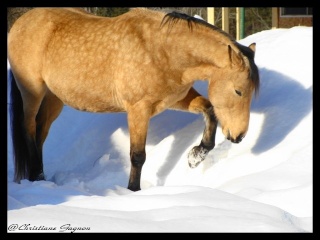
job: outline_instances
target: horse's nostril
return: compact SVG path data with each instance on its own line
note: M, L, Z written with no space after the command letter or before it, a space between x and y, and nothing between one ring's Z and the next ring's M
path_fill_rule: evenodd
M230 131L229 129L228 132L227 139L232 141Z
M241 133L236 139L235 141L236 143L240 143L245 136L245 134Z

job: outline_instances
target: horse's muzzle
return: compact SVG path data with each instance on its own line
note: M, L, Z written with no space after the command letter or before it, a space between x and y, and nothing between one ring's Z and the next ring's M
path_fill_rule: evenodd
M240 143L245 136L245 134L241 133L241 134L237 136L239 137L233 138L231 137L230 132L229 130L228 133L227 139L231 141L233 143Z

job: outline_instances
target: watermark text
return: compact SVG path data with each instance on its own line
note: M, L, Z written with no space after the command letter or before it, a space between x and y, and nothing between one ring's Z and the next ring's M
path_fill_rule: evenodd
M7 229L10 232L29 231L37 231L41 232L46 231L67 232L73 233L76 232L85 231L89 231L91 230L90 227L84 226L75 226L71 224L64 224L60 226L48 226L42 225L22 224L10 224Z

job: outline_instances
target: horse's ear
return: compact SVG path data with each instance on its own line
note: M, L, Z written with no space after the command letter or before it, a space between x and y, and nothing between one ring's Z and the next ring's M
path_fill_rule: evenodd
M253 43L249 45L249 47L253 52L253 57L255 57L256 45L256 43Z
M256 50L256 43L253 43L249 45L249 47L254 53Z
M242 59L240 55L238 54L240 53L235 52L229 44L228 47L228 52L231 65L232 67L232 65L241 66L242 64Z

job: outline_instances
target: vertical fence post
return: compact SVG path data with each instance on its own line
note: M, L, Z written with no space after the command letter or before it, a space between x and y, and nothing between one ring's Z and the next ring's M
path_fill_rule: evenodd
M272 10L272 29L278 28L278 8L273 7Z
M241 7L243 8L240 8L240 39L243 39L245 36L245 8Z
M229 33L229 8L224 8L223 6L222 11L222 30L223 30L228 33Z
M213 25L214 25L214 8L212 7L207 7L207 22Z
M240 40L240 9L238 6L236 9L236 40Z

